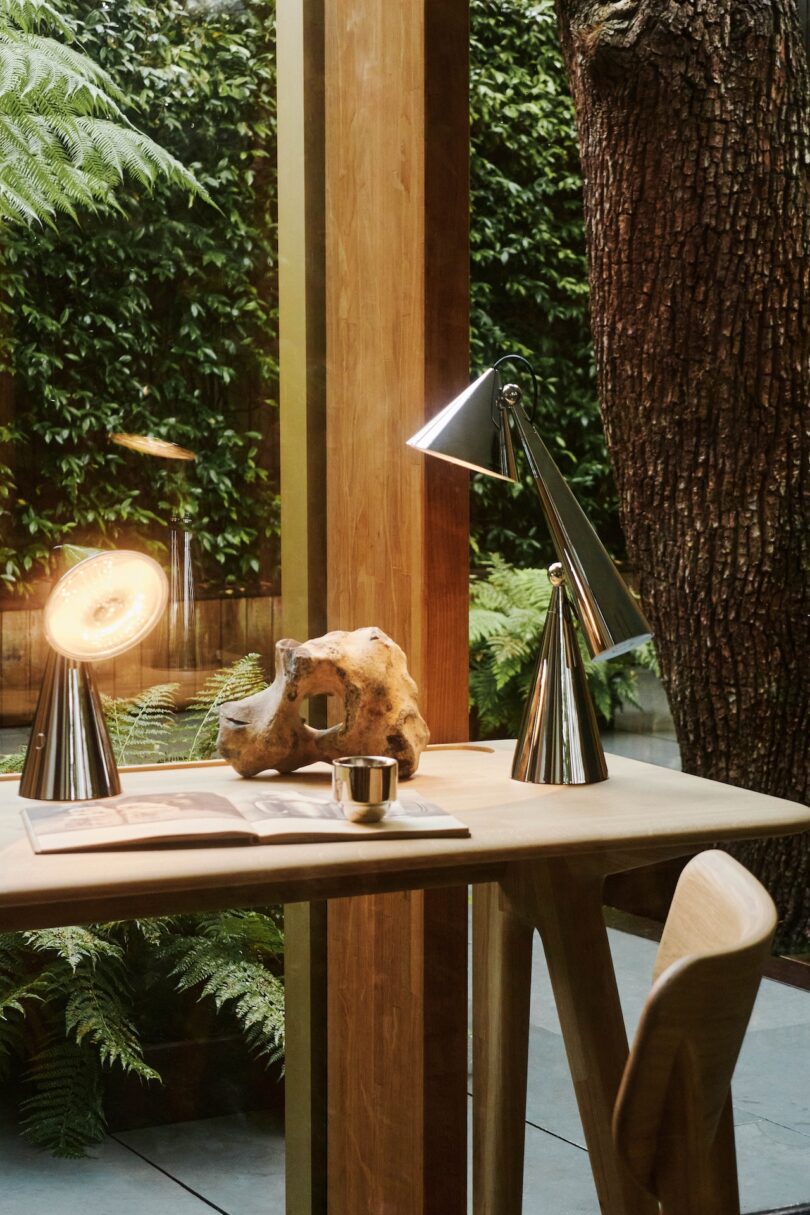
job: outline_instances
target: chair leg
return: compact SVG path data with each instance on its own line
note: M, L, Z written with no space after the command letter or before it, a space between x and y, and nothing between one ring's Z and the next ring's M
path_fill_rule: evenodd
M660 1140L655 1184L661 1199L662 1215L740 1215L731 1093L727 1097L713 1143L708 1146L699 1121L695 1115L695 1098L688 1086L685 1067L674 1072L668 1099L667 1134Z
M711 1199L706 1208L707 1215L740 1215L740 1208L732 1096L729 1092L711 1150L710 1159L710 1173L712 1194Z
M497 884L475 886L473 898L473 1215L521 1215L522 1201L528 1047L533 930L532 925L517 917Z

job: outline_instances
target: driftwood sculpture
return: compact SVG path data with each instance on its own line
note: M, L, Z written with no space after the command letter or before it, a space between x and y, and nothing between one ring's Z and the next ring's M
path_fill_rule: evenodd
M285 773L317 761L329 761L347 755L385 755L398 759L400 777L406 779L414 774L430 735L418 708L416 684L408 672L404 651L380 630L369 626L352 632L334 631L302 644L287 638L276 643L276 675L272 684L262 692L221 706L218 746L221 755L243 776L253 776L270 768ZM303 701L320 694L335 695L343 705L343 721L327 729L317 730L302 720L300 712Z

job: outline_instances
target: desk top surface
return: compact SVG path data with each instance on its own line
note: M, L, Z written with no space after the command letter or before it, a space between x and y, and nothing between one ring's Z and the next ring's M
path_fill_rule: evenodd
M278 901L291 902L385 890L492 880L510 862L546 856L607 856L689 849L689 845L748 837L794 833L810 828L810 808L621 757L609 756L610 779L597 785L573 787L528 785L510 780L511 753L463 746L426 751L416 778L407 785L469 825L470 838L382 840L321 843L150 849L42 856L32 852L18 812L27 803L17 796L17 781L0 781L0 929L167 913L184 909ZM329 767L320 764L291 775L266 774L246 782L224 763L125 770L121 777L124 793L160 793L198 790L223 794L236 802L269 786L329 788Z

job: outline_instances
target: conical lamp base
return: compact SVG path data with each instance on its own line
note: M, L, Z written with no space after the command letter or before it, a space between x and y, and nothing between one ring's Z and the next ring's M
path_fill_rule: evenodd
M104 718L100 698L89 666L51 651L44 674L19 790L21 796L44 801L78 801L114 796L121 792L119 776Z
M524 782L570 785L597 783L607 779L608 773L585 671L575 631L572 610L562 585L555 585L545 625L542 648L530 696L527 702L515 753L512 774L513 778Z

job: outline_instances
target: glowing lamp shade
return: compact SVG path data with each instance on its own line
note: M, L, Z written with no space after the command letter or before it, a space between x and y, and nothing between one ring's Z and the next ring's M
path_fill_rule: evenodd
M20 796L49 801L85 800L117 795L121 788L116 764L90 662L113 658L139 643L157 624L168 602L168 581L161 567L151 558L138 552L122 551L97 552L72 567L58 580L44 609L44 630L51 649L45 670L20 783Z
M99 662L106 658L114 658L139 642L154 628L165 609L169 594L169 583L158 563L144 553L133 553L120 550L85 558L59 579L45 607L45 638L57 653L80 662Z

